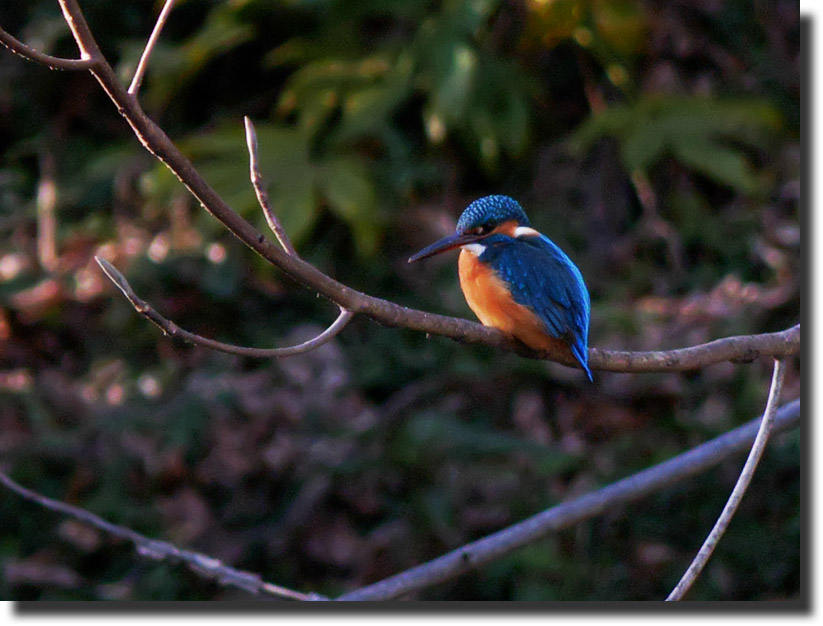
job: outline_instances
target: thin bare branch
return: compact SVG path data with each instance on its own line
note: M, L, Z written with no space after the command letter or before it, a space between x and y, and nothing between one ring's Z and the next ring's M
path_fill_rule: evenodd
M299 592L263 581L259 575L233 568L224 564L219 560L200 553L179 548L168 542L151 539L129 528L111 523L84 509L45 496L21 485L0 471L0 483L21 497L52 511L71 517L120 539L132 542L139 555L155 560L165 560L184 563L200 576L214 579L222 585L235 587L253 594L263 593L277 598L303 601L328 599L318 594Z
M383 600L395 598L430 587L463 574L555 532L650 494L678 481L702 472L749 446L756 437L760 420L757 419L673 458L573 500L558 505L479 540L468 544L435 559L383 580L340 596L336 600ZM796 426L800 420L800 400L795 400L778 409L774 425L774 432L781 432Z
M181 180L204 207L241 241L296 281L316 291L341 307L355 314L363 314L386 326L403 328L446 337L462 342L480 344L517 353L530 358L544 358L575 367L573 360L559 349L538 354L498 330L465 320L416 310L357 291L335 280L307 262L278 248L227 204L205 180L159 126L145 114L137 101L124 89L110 65L101 60L91 71L127 121L145 148L163 162ZM661 372L686 371L725 361L747 361L763 356L781 358L800 353L800 325L779 333L724 338L704 345L677 350L654 352L622 352L590 349L590 368L619 372ZM98 59L102 57L75 0L59 0L71 29L81 49Z
M0 28L0 42L13 53L27 59L47 66L52 69L61 70L89 70L97 62L92 58L70 59L52 56L38 51L22 42Z
M81 52L81 58L86 59L93 59L98 62L89 69L98 69L105 66L114 73L108 65L94 38L82 12L76 0L59 0L59 4L65 20L70 29Z
M687 371L726 361L735 362L750 362L760 357L769 356L776 358L782 358L798 354L800 350L800 323L783 331L753 335L732 336L691 347L662 351L636 352L603 350L596 348L590 349L590 366L595 369L629 373L675 371Z
M131 83L128 89L128 93L133 96L137 94L146 71L149 59L158 40L161 32L173 7L175 0L166 0L145 47L137 66Z
M325 331L313 338L298 345L281 348L267 349L238 346L217 341L186 331L157 312L151 305L140 298L134 291L121 272L106 260L101 257L94 257L106 275L122 292L138 313L159 327L167 336L176 337L191 343L235 355L256 358L286 357L308 352L321 346L331 340L346 326L353 316L351 312L341 308L340 313L336 319Z
M717 521L690 565L666 600L671 601L682 600L704 568L729 525L749 485L765 449L770 434L773 428L785 373L785 360L776 359L767 404L751 449L735 485Z
M270 228L285 251L292 256L297 256L297 252L271 206L270 199L263 185L263 181L258 162L258 144L256 132L253 124L248 116L244 116L246 139L250 160L250 178L259 203Z

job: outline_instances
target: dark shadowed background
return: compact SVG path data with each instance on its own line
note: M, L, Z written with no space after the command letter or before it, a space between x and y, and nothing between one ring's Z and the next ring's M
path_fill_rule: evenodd
M337 309L276 272L223 230L141 146L90 75L46 70L0 49L0 468L27 486L144 533L210 555L287 587L334 595L396 573L551 506L682 452L759 415L765 404L772 363L719 364L691 374L596 374L592 385L576 370L356 319L334 342L310 354L275 361L250 361L171 341L138 315L107 281L92 258L102 254L124 272L139 294L184 328L223 341L268 348L300 342L333 321ZM256 122L263 170L275 208L303 257L349 286L415 308L472 318L458 288L454 254L408 267L408 254L452 230L460 210L481 194L506 193L520 200L536 227L563 247L582 270L592 295L591 346L643 350L683 347L728 335L780 330L800 321L800 38L798 5L792 1L659 0L217 1L191 0L176 7L152 58L141 96L144 106L231 205L265 231L249 180L242 116ZM741 455L702 476L554 535L468 575L413 596L418 599L607 600L663 599L681 576L723 506L743 461ZM3 492L0 496L0 597L11 599L221 599L250 597L177 567L143 559L128 545ZM773 440L735 520L689 599L796 599L800 591L800 435L795 429ZM127 83L162 2L86 0L80 3L103 50ZM77 54L55 1L41 0L0 6L0 25L39 50L72 58ZM784 402L800 396L800 361L789 361Z

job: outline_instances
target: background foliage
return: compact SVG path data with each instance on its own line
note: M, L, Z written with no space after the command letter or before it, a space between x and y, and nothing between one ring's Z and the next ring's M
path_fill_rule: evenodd
M51 72L1 51L0 75L0 462L19 482L135 529L207 553L282 585L333 595L402 570L559 502L676 454L755 416L765 404L770 364L720 365L686 375L597 374L592 386L577 371L357 320L332 343L315 352L274 362L250 361L169 342L113 292L91 258L105 253L158 309L189 330L235 343L270 347L297 342L333 319L333 307L283 278L226 234L140 146L89 75ZM257 121L263 170L279 214L303 256L342 282L401 304L470 317L457 287L454 257L407 267L409 253L447 232L466 203L486 193L507 193L521 200L537 227L563 246L586 275L593 302L591 344L609 348L656 349L685 346L725 335L779 330L799 321L800 80L798 7L795 2L589 0L185 1L176 8L153 57L141 100L230 204L265 230L249 182L241 116ZM722 507L742 460L734 460L698 478L532 545L478 572L418 595L426 599L661 599L677 581ZM0 597L20 599L215 599L242 596L179 568L142 560L126 546L4 493L0 501ZM775 439L736 518L691 599L784 599L798 596L800 584L799 433ZM127 80L151 28L160 3L86 1L81 3L105 53ZM54 1L42 0L0 7L0 24L38 49L71 57L76 53ZM56 187L56 243L48 241L50 180ZM790 364L784 398L800 394L799 362Z

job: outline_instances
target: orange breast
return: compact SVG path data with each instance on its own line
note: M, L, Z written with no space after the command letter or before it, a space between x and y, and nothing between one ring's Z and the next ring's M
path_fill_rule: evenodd
M565 353L572 354L566 342L548 335L540 318L529 308L515 302L505 284L491 268L482 264L474 254L464 249L460 253L458 265L461 288L469 306L484 325L495 327L513 336L533 349L540 351L560 348Z

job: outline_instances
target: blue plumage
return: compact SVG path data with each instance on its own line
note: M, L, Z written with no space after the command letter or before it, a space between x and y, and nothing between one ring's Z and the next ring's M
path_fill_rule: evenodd
M493 268L507 285L514 300L519 304L530 307L544 322L548 334L569 344L573 354L591 379L591 372L588 367L588 351L587 344L590 310L590 298L580 271L563 251L544 235L513 237L501 234L493 234L483 239L484 252L479 256L479 260Z
M466 232L487 224L494 225L503 223L512 220L523 226L530 226L529 220L519 203L506 195L490 195L479 199L471 203L463 212L458 221L456 229L458 233Z
M492 195L475 200L463 212L458 221L455 234L431 245L411 257L408 261L412 262L461 246L460 269L461 286L469 304L484 324L496 326L538 349L545 349L549 338L565 343L591 381L592 377L588 364L588 337L590 310L589 295L580 271L564 252L549 239L532 228L526 214L517 202L508 196Z

